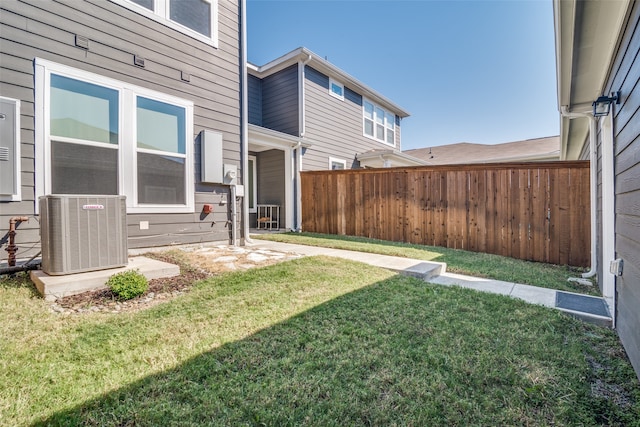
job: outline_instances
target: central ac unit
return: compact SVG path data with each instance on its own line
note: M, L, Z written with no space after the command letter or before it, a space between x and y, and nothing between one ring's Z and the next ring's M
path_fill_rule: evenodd
M48 195L39 198L40 216L40 229L42 248L42 270L49 275L61 275L127 266L128 260L125 196Z

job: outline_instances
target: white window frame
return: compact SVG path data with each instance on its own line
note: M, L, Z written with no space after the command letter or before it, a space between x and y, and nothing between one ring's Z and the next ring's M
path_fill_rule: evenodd
M344 85L338 82L331 78L329 80L329 94L334 97L341 100L344 100L344 92L345 90ZM333 87L334 85L340 87L342 95L337 94L333 91Z
M152 11L130 0L110 0L113 2L131 10L146 17L154 20L183 33L193 38L208 44L218 49L218 0L202 0L211 4L211 35L208 37L192 29L170 19L170 2L175 0L154 0L155 10Z
M257 197L257 157L254 155L248 155L249 160L253 161L253 165L252 169L253 177L252 181L253 189L253 194L249 194L249 185L245 186L248 196L248 198L253 198L253 204L254 204L253 208L249 208L249 213L257 213L257 202L258 204ZM248 177L248 172L247 175Z
M347 168L347 164L346 160L338 158L330 157L329 156L328 167L329 165L329 170L334 170L333 167L333 163L343 164L343 169L346 170Z
M36 170L36 200L41 196L51 194L51 145L50 124L50 83L51 73L113 89L119 92L118 112L119 116L118 173L118 193L127 197L127 213L194 213L195 198L194 183L193 102L148 89L42 59L36 58L35 98L36 110L35 130ZM137 147L136 139L136 96L140 96L181 107L185 109L185 154L145 150ZM150 152L154 154L185 158L185 204L150 204L138 203L137 186L138 177L137 170L137 152ZM73 138L55 137L55 140L63 142L73 142ZM95 146L105 146L100 143L95 143Z
M363 136L389 146L396 147L396 115L392 112L369 100L363 97L362 110L362 116ZM367 119L365 116L365 103L373 104L373 131L374 135L368 135L365 131L365 124ZM384 134L382 139L376 137L377 113L377 108L383 111ZM387 130L393 131L394 138L394 142L392 145L386 141ZM387 118L387 114L393 115L393 120L390 124Z
M14 105L14 114L15 118L14 129L14 133L16 137L14 149L14 157L13 161L15 166L14 173L14 181L15 185L13 194L4 194L0 195L0 201L22 201L21 195L22 191L21 185L21 145L20 124L21 100L0 96L0 98L6 102L13 103Z

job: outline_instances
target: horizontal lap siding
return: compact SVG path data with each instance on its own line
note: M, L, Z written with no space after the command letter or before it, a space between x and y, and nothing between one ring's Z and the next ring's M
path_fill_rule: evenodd
M257 184L258 204L280 205L280 225L284 226L284 218L286 218L285 189L285 152L280 150L269 150L255 154L257 159Z
M298 76L297 65L294 65L267 77L262 80L262 126L271 129L288 134L297 136L299 132L298 99Z
M263 103L262 94L262 80L254 76L250 75L248 77L248 110L249 118L248 116L249 123L259 126L262 126L262 101Z
M304 231L352 235L491 253L528 260L586 267L589 262L590 235L589 198L589 162L555 163L446 167L425 167L338 171L309 171L302 173L302 225Z
M0 35L3 41L0 56L0 95L21 100L22 202L0 202L0 237L6 233L9 217L17 215L33 216L35 212L34 99L34 58L41 58L192 101L194 105L194 138L203 129L210 129L224 134L224 162L240 165L240 79L238 2L221 0L218 5L218 29L219 45L217 49L116 4L101 0L79 1L75 0L55 1L24 0L0 3ZM200 184L196 174L196 213L167 215L141 214L128 215L129 247L141 247L173 243L228 240L227 212L222 212L221 206L215 206L213 217L199 218L202 204L228 197L228 187ZM18 257L33 254L39 249L38 221L32 220L27 224L21 224L17 238L21 250ZM83 50L75 46L75 34L89 38L89 50ZM145 58L145 69L133 66L133 54ZM149 221L149 230L140 230L139 221ZM190 82L184 82L181 78L183 72L190 75ZM193 161L199 167L199 156Z
M338 158L347 162L347 168L357 167L356 155L375 149L390 149L395 148L363 136L363 125L362 96L345 87L345 99L341 100L329 95L329 77L306 65L305 74L305 139L312 144L306 151L303 158L303 170L326 170L329 166L329 157ZM399 140L400 127L396 125L396 139Z
M617 316L616 327L634 368L640 377L640 292L640 52L640 4L635 2L615 59L606 92L621 90L621 103L614 107L615 164L616 256L624 261L623 275L616 279L617 303Z

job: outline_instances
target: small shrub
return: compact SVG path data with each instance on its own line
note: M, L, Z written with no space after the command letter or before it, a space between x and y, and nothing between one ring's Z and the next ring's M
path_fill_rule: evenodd
M143 294L148 288L148 281L145 276L136 270L130 270L112 275L107 281L107 285L112 292L119 298L123 300L128 300Z

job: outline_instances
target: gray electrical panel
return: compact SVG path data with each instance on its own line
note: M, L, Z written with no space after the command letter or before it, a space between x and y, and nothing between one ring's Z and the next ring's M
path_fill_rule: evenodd
M19 132L17 124L19 117L19 110L18 112L19 101L7 98L0 98L0 196L10 196L18 194L20 190L18 186L19 164L20 160L17 155L19 148Z
M223 183L223 136L219 133L207 130L203 130L200 134L201 150L201 181L204 183L215 183L219 184Z

